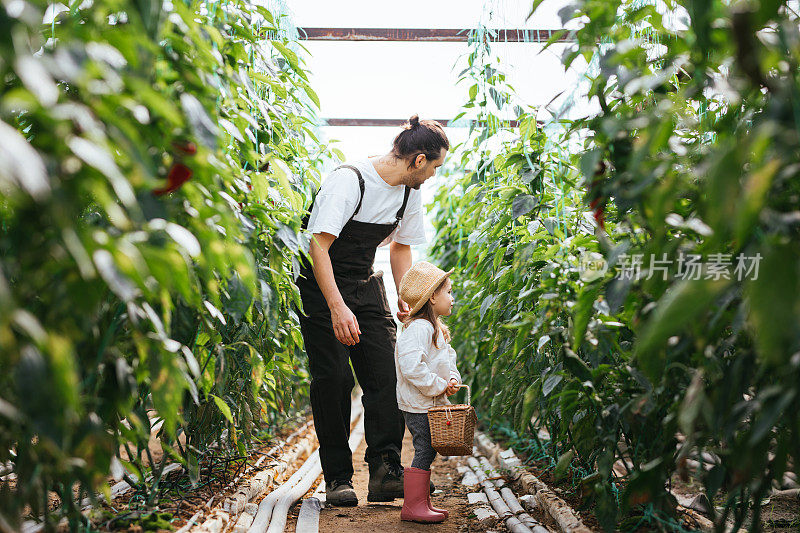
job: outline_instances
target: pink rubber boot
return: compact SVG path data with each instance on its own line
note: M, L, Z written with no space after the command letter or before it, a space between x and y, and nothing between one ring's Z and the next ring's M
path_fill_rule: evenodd
M429 485L430 479L430 471L409 467L404 468L404 501L401 513L401 520L425 523L436 523L444 521L446 518L445 514L439 512L435 512L429 507L430 495Z
M445 519L449 517L449 513L448 510L435 507L432 504L431 498L429 492L427 499L427 504L429 508L430 509L434 512L440 513L444 514L445 518Z
M449 513L447 509L438 508L432 505L431 495L429 491L427 502L428 506L432 511L444 514L446 519L447 518L449 517Z

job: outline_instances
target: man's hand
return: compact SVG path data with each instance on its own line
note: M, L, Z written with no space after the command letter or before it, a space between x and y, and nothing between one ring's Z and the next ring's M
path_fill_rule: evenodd
M402 322L408 315L410 310L410 306L400 298L398 297L398 309L397 315L398 319Z
M455 394L459 389L459 382L455 378L451 378L448 384L448 386L445 392L446 392L447 396L451 396Z
M389 245L390 251L390 261L392 273L397 291L399 297L400 292L400 286L403 275L409 270L412 264L412 257L411 246L393 241ZM397 316L401 322L408 316L410 309L409 305L398 297L398 309Z
M357 320L353 312L343 303L331 309L331 315L334 332L337 339L342 343L349 346L356 345L359 341L359 336L361 333Z

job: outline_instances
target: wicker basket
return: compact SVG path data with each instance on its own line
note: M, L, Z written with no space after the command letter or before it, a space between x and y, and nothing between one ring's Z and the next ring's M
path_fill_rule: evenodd
M473 450L474 432L477 420L475 410L471 405L471 392L469 386L465 385L458 386L467 388L467 404L438 406L428 409L428 417L431 435L432 446L439 454L447 456L456 456L471 455Z

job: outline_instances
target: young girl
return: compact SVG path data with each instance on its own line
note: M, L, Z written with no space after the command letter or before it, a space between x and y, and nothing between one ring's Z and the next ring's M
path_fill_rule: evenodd
M437 453L432 447L427 412L428 408L450 403L446 396L455 394L461 381L461 377L456 367L456 353L448 343L450 339L448 328L440 321L440 316L450 316L454 302L449 277L453 270L446 272L427 262L418 262L403 276L399 289L401 299L411 307L397 340L395 352L395 359L397 378L397 401L413 440L415 454L411 468L404 468L404 502L401 514L401 520L431 523L444 521L448 516L448 511L431 506L429 486L431 465Z

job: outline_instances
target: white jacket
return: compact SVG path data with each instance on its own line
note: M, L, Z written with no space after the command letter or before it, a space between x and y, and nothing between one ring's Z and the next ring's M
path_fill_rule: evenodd
M450 378L454 378L461 382L461 376L456 367L456 352L444 339L443 334L440 330L438 341L439 348L435 347L432 340L434 327L427 319L415 319L401 330L396 343L395 352L395 362L397 378L396 392L399 410L414 413L426 413L429 407L451 404L445 394Z

